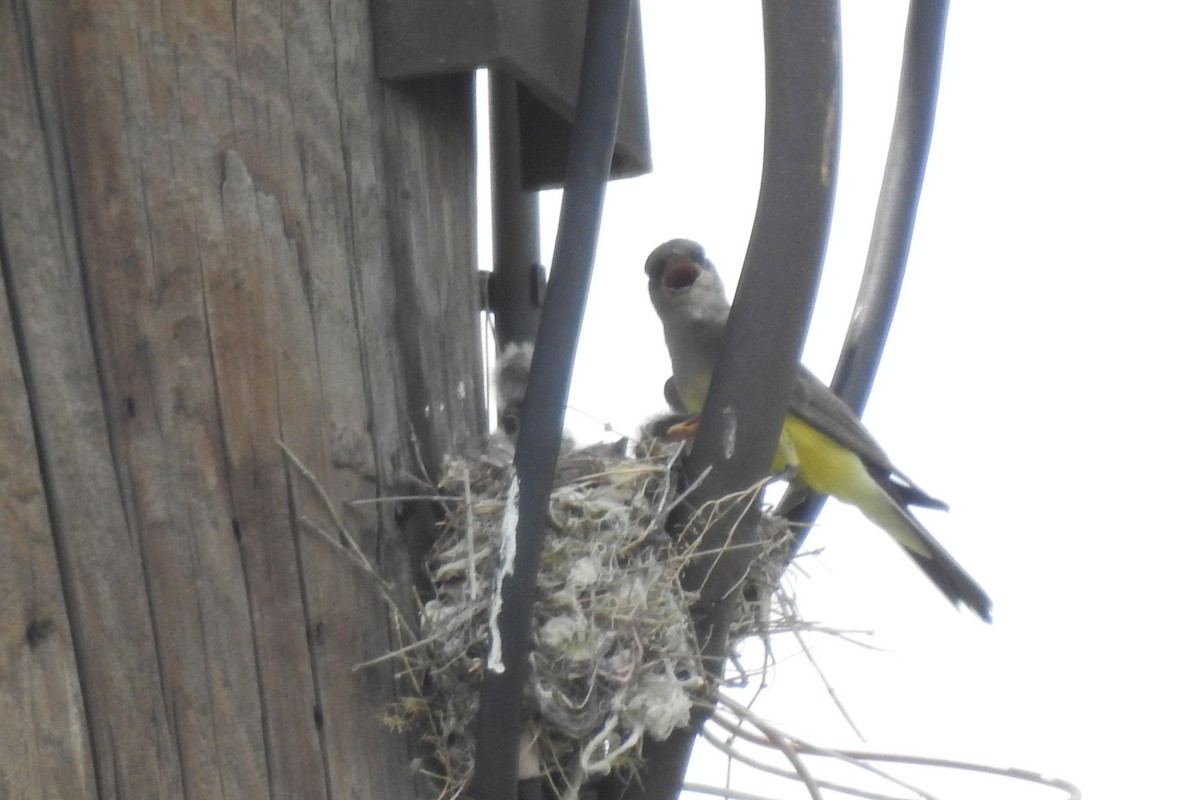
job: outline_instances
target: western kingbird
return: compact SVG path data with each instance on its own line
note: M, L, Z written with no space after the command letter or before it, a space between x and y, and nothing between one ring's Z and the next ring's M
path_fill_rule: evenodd
M790 390L789 403L772 469L796 468L795 481L857 507L867 518L887 532L954 604L963 604L990 623L991 600L980 586L908 511L909 504L944 509L948 506L921 490L898 471L852 409L802 365L798 363ZM667 385L668 400L680 410L696 414L701 410L720 350L730 306L720 279L699 243L677 238L660 245L649 256L645 265L651 300L662 321L674 375Z

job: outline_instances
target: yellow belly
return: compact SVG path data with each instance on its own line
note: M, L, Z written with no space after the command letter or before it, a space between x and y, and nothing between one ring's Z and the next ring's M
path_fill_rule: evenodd
M869 476L859 456L793 415L787 414L771 467L775 472L792 465L797 470L797 480L819 493L829 495L858 506L876 491L874 480ZM689 381L677 381L677 389L685 406L695 414L701 410L709 384L708 376L698 376Z
M853 504L868 494L874 485L859 456L789 413L785 419L782 433L772 466L773 471L790 465L796 467L798 480L819 493L831 495Z

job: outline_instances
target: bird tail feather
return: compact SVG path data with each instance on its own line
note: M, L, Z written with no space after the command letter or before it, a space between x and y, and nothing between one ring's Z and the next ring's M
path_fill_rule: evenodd
M983 589L915 517L886 492L881 490L875 502L862 504L862 510L870 519L889 533L929 578L952 603L965 605L986 622L991 622L992 601Z

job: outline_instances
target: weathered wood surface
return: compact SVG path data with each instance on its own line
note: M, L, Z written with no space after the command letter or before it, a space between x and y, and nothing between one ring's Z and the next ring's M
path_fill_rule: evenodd
M0 797L127 798L392 798L412 796L405 742L379 722L394 689L389 668L351 670L391 644L385 609L370 581L301 524L304 517L326 523L314 491L285 462L275 440L285 440L337 501L396 492L404 476L465 445L481 425L474 255L472 92L466 77L395 88L374 79L367 0L214 3L183 0L13 0L0 8L0 554ZM348 515L348 526L390 579L405 576L404 539L383 507Z

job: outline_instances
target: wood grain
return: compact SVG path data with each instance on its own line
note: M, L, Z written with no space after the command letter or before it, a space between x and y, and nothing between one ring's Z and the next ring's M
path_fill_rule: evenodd
M374 585L305 525L331 526L312 487L289 467L275 442L286 441L336 502L399 492L404 481L469 443L482 427L474 235L473 95L466 75L398 88L374 78L366 2L137 2L126 0L0 3L0 300L0 547L16 556L0 568L0 711L22 735L0 734L0 795L73 797L390 798L414 794L405 742L379 721L395 689L388 667L353 672L351 667L388 649L392 631ZM348 527L388 579L407 581L403 542L386 506L342 513Z

